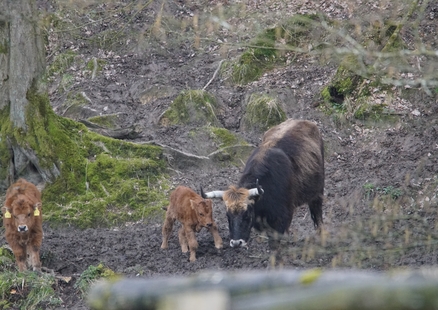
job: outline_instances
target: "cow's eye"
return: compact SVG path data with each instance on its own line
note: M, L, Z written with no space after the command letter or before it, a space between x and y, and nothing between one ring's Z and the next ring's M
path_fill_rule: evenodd
M204 216L204 214L203 213L199 213L200 216Z
M32 216L31 215L31 213L28 213L28 217Z

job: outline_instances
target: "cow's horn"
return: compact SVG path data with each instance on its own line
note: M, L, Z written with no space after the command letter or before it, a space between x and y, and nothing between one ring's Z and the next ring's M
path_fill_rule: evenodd
M203 190L202 186L200 186L200 194L203 199L206 199L207 198Z
M208 192L204 194L205 196L205 198L223 198L224 191L210 191L212 192Z
M260 194L257 188L251 188L253 189L249 189L249 196L251 197L255 196L259 196Z
M256 187L258 190L259 195L262 195L264 192L263 188L262 188L260 184L259 186L259 181L260 180L256 179Z
M249 196L251 197L255 196L259 196L263 194L264 192L263 188L259 185L259 181L260 180L256 179L256 187L251 189L249 189Z

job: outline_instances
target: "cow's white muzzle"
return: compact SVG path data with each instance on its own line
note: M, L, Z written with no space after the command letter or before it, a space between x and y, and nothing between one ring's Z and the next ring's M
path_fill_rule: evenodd
M230 246L233 248L242 247L246 247L247 244L246 243L243 239L235 240L231 239L230 242Z

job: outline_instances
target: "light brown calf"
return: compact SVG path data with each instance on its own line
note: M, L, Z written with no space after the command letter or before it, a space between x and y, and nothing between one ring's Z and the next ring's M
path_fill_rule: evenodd
M41 194L34 184L20 178L17 182L10 186L6 193L6 198L4 207L2 207L3 219L3 223L5 227L5 237L15 256L19 271L27 270L26 263L29 255L29 262L33 270L41 270L40 254L39 253L42 242L43 235L42 224L42 211Z
M204 227L208 228L214 239L215 246L218 250L223 247L222 240L218 232L217 226L213 219L212 212L212 201L209 199L204 199L188 187L178 186L172 193L170 197L170 204L167 209L165 220L162 229L163 240L161 248L165 250L168 246L168 240L174 223L177 219L182 225L179 231L179 240L182 252L185 253L190 249L190 261L193 262L196 260L196 252L198 245L194 232L198 232Z

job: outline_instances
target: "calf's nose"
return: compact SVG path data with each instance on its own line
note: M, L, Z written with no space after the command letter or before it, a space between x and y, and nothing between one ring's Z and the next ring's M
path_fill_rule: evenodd
M18 227L18 231L21 232L26 232L28 229L27 225L19 225Z
M212 223L207 223L207 227L211 227L212 225Z

